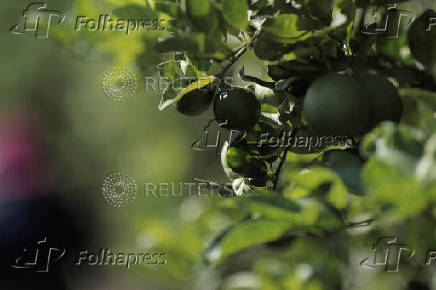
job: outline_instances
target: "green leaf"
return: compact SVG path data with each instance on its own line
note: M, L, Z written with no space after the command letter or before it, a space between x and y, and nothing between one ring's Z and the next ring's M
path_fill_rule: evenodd
M168 61L158 65L158 70L161 77L166 77L171 79L173 78L185 76L184 75L182 68L182 62L187 63L183 61Z
M342 179L345 185L349 188L350 192L361 195L364 194L364 188L361 179L361 170L363 166L363 163L356 155L346 151L337 150L333 150L328 152L328 160L329 168L338 174Z
M368 192L367 198L369 203L368 207L377 212L374 214L383 214L383 222L387 223L392 219L396 220L410 216L414 216L428 206L429 192L418 181L414 176L404 171L385 162L377 157L372 157L366 165L363 172L363 176Z
M161 77L165 77L170 79L174 79L184 77L198 78L201 76L201 72L193 65L183 60L180 60L176 61L170 61L164 62L160 64L157 66L159 73Z
M221 32L217 26L215 26L206 34L205 43L205 54L216 59L224 60L228 58L232 51L229 47L227 47L221 36Z
M428 91L423 89L413 88L400 88L399 92L402 98L410 98L416 101L419 101L425 103L425 105L430 107L432 110L436 111L436 92Z
M177 3L166 1L160 1L155 4L156 9L167 14L175 19L178 19L175 21L177 21L182 17L181 14L181 9L179 4Z
M113 10L113 13L121 18L126 19L150 19L157 18L157 12L148 7L135 4L128 4L124 6Z
M237 203L239 207L244 208L253 215L259 215L260 217L275 220L286 221L290 223L295 227L302 227L314 225L317 219L319 211L319 203L305 201L299 200L293 201L280 195L275 192L267 192L263 191L261 192L257 192L253 194L247 194L237 199Z
M291 226L289 223L275 220L259 219L251 219L249 220L244 220L234 225L223 231L206 249L203 254L206 261L216 263L220 262L228 256L241 250L247 248L271 241L275 240L284 234Z
M430 19L436 19L436 12L432 10L427 10L412 24L407 34L409 42L409 46L412 54L414 58L421 62L424 66L431 70L435 66L436 62L436 27L432 26L429 27L430 23Z
M177 97L180 93L182 89L182 88L186 87L191 84L194 80L195 79L181 78L179 79L175 79L167 85L163 92L161 101L159 106L159 110L163 110L164 109L168 106L175 103L179 100Z
M208 16L209 13L212 8L210 3L209 0L186 0L186 8L190 17L203 17Z
M421 89L415 88L401 88L399 92L404 101L406 108L411 108L405 113L407 113L403 118L402 122L410 124L415 127L424 128L425 132L431 133L436 130L436 120L435 116L436 108L436 93L429 91ZM413 108L415 110L409 110Z
M318 18L325 26L329 25L332 19L332 8L333 4L331 0L326 0L322 1L316 0L306 0L302 1L298 1L302 4L306 11L308 13L312 16Z
M248 9L247 0L223 0L222 3L223 15L227 22L232 26L237 29L241 29L246 27L248 17L247 13Z
M215 15L215 9L211 4L209 0L185 0L186 6L186 12L189 19L195 29L202 32L207 32L217 23Z
M391 122L384 122L370 133L366 135L362 141L361 150L362 155L369 157L374 154L381 160L392 166L396 167L403 171L414 170L417 160L422 157L425 138L424 133L420 130L405 126L397 126Z
M268 0L254 0L250 1L250 9L253 10L259 10L267 6L268 4Z
M432 181L436 181L436 134L433 134L426 143L423 156L419 162L417 166L416 173L418 179L423 180Z
M182 33L178 33L159 38L155 46L156 51L163 53L169 52L180 51L187 51L194 54L203 53L205 44L204 43L205 36L201 33L194 33L188 34Z
M249 194L245 195L237 199L238 206L248 209L250 213L255 214L259 214L263 217L271 219L280 219L284 220L288 219L294 219L301 212L301 207L297 204L290 200L285 198L277 193L267 192L257 192L259 193Z
M295 14L281 14L272 18L268 18L264 25L265 27L265 31L273 35L278 40L285 43L293 43L307 38L311 36L311 32L304 29L301 29L299 23L301 20L299 16Z
M292 171L290 178L299 188L298 190L304 189L308 191L313 191L317 189L322 185L327 184L331 184L327 192L327 201L337 208L345 208L347 204L347 189L341 179L337 174L327 168L315 167L314 168L306 169L302 171Z
M199 89L197 90L205 89L206 86L210 85L215 81L215 77L213 76L207 76L209 77L204 77L192 82L185 88L179 91L175 89L170 85L168 86L163 95L159 106L159 110L163 110L164 109L168 106L175 103L181 99L184 95L190 92Z

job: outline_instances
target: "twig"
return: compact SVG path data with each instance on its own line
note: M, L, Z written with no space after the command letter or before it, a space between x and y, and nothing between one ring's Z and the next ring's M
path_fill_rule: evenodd
M222 78L229 68L248 50L248 48L249 47L245 46L244 47L237 51L232 57L229 61L230 62L226 64L216 76L218 78Z
M375 219L376 218L371 218L369 219L357 222L350 222L346 225L349 227L354 227L365 226L369 226Z
M276 171L275 178L273 186L273 190L276 190L277 188L280 175L280 173L285 162L287 157L287 152L288 154L289 147L287 146L284 150L283 154L280 161L279 165Z
M241 48L236 51L233 55L229 61L229 63L224 66L221 70L216 76L218 78L222 78L224 75L233 64L243 55L244 55L247 50L252 47L252 46L254 42L263 32L263 30L259 30L257 34L255 34L250 43L249 43L245 45Z
M285 163L288 152L291 145L289 143L289 145L285 147L284 152L282 156L278 167L275 174L275 178L273 186L273 190L275 190L277 189L280 173ZM290 138L294 138L298 132L299 128L295 128L291 133Z

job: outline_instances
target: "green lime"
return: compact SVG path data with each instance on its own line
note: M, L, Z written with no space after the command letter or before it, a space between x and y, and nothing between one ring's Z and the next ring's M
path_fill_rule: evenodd
M374 74L365 76L360 79L361 84L365 92L370 99L372 114L369 126L371 128L383 121L388 121L399 122L402 116L403 110L403 106L401 98L397 90L393 84L385 78Z
M243 88L235 87L229 90L223 91L218 95L215 98L213 109L214 111L215 119L223 123L223 127L231 129L244 130L252 128L259 120L261 113L261 105L252 92Z
M265 162L251 152L249 151L249 147L244 143L238 143L230 146L226 153L226 160L228 165L233 171L242 176L248 178L254 178L261 179L266 178L267 170Z
M207 110L213 99L213 90L205 88L199 88L201 89L196 89L182 96L182 97L176 104L177 110L183 114L190 116L195 116L200 114Z
M363 132L370 120L371 112L371 105L368 97L362 89L358 81L349 76L331 73L321 77L314 81L309 88L304 100L303 107L304 115L309 127L316 135L323 136L353 136Z

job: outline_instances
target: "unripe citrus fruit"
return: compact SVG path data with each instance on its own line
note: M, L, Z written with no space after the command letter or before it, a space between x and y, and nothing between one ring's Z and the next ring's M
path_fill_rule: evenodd
M267 169L264 161L259 158L249 151L249 147L245 144L232 144L228 149L226 153L226 160L228 165L233 171L242 176L248 178L266 178Z
M309 127L316 135L325 136L353 136L362 132L367 126L370 120L371 107L369 98L362 89L357 80L349 76L331 73L321 77L314 81L308 90L303 103L303 111Z
M297 133L294 138L288 139L286 144L289 145L289 151L299 154L309 154L318 153L328 147L324 139L327 138L326 136L321 137L315 136L306 130L304 129L299 129ZM333 139L333 137L327 137L329 138Z
M389 81L383 77L376 75L367 75L360 79L362 86L370 100L372 112L372 114L369 126L372 127L383 121L388 121L399 122L402 116L403 110L403 104L398 92L394 85Z
M192 116L198 115L207 110L213 99L213 90L205 88L196 89L186 94L176 103L176 107L178 111L185 115Z
M222 92L216 96L213 107L214 111L215 119L223 123L223 127L231 129L245 130L253 127L259 120L261 112L261 107L259 102L251 91L241 88L236 87Z

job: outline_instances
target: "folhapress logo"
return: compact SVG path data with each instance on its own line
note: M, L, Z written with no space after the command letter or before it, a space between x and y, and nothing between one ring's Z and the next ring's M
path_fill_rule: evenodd
M401 25L403 21L407 21L406 26L410 25L415 20L415 16L411 11L402 10L397 8L397 3L390 5L383 5L377 6L375 10L372 11L373 22L366 24L363 28L361 32L365 34L374 35L379 35L384 36L388 38L399 38Z
M60 11L47 9L46 3L30 3L27 7L23 12L23 16L21 22L13 26L10 30L10 32L17 34L34 33L36 38L44 39L48 38L50 26L54 20L56 25L61 24L65 19L65 14Z
M65 248L53 247L47 242L47 238L45 238L29 246L32 246L22 249L22 255L17 258L11 266L12 268L21 269L33 269L37 272L41 272L45 273L49 272L51 264L56 261L62 258L65 254Z
M403 243L399 243L396 237L380 237L373 246L374 255L372 261L369 257L361 261L360 266L367 268L376 268L381 266L384 267L386 272L398 272L400 263L406 262L412 258L415 253L415 249L411 246Z

